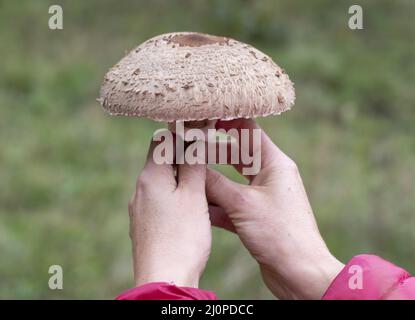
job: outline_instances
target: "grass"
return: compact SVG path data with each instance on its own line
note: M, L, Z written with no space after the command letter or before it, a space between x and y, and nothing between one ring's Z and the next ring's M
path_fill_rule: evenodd
M415 214L415 147L413 122L415 118L413 81L415 76L413 31L415 6L413 1L363 1L365 30L352 32L347 27L349 1L200 1L55 1L64 8L64 31L52 31L47 28L49 1L3 0L0 4L0 204L0 298L46 298L83 299L110 298L132 285L131 257L126 206L138 173L143 164L151 133L161 125L144 119L111 118L104 113L95 100L104 74L125 52L153 35L176 30L193 30L226 35L254 44L269 54L286 69L296 84L297 101L293 110L285 115L258 120L272 139L298 163L323 235L332 251L343 261L358 253L372 252L391 260L411 271L415 271ZM260 279L256 265L234 235L215 229L212 256L202 282L202 287L215 290L221 298L272 298ZM64 272L64 291L53 291L48 288L48 267L53 264L62 265ZM233 170L224 168L225 173L236 179Z

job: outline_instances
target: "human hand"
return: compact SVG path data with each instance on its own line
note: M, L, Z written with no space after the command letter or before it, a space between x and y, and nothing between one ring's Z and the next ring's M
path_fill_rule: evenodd
M209 206L212 224L237 233L243 243L259 264L264 281L274 295L282 299L320 299L331 282L344 266L331 255L325 243L320 234L300 176L296 164L275 145L262 130L260 150L251 150L251 152L261 152L261 171L255 176L249 176L249 185L243 185L232 181L212 169L207 169L206 192L209 203L215 205ZM218 123L217 128L228 129L259 129L258 125L252 120L243 119ZM241 173L243 168L243 164L239 164L234 167Z
M179 286L198 287L198 282L207 262L211 247L211 228L205 191L206 166L199 164L194 165L184 164L177 166L177 181L175 177L173 166L168 164L157 165L153 159L153 152L157 142L152 141L146 163L137 181L136 190L129 204L130 226L130 236L132 241L134 265L134 278L137 286L149 282L172 282Z

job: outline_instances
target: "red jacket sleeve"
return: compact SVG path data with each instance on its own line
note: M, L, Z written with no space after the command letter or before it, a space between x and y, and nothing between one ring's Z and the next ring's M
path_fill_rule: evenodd
M151 283L148 283L141 286L130 289L120 294L115 300L216 300L217 298L213 292L203 290L195 288L187 287L179 287L173 284L162 282L155 282Z
M358 255L351 259L351 260L338 275L329 287L323 297L326 300L400 300L415 299L415 278L410 275L407 271L379 257L372 255Z

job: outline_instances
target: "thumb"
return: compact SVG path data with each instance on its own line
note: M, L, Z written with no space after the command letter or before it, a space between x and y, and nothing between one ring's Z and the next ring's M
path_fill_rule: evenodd
M178 188L185 189L185 188L195 192L201 193L205 194L206 167L205 157L204 142L202 141L196 141L188 146L186 149L186 155L190 151L191 158L191 162L187 161L185 156L184 164L177 164L177 172Z
M220 173L212 169L208 168L206 170L206 194L208 202L216 205L222 208L226 211L233 211L238 201L237 199L241 199L242 194L244 185L239 184L229 179Z
M205 193L206 168L206 164L192 164L184 163L186 164L181 164L177 166L178 188L182 189L186 189L194 191L196 193Z

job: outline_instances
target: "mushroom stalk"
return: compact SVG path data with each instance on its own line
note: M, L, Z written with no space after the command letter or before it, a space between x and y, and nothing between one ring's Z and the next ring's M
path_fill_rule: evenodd
M201 134L197 136L201 138L203 134L203 140L206 141L208 136L208 129L215 129L215 125L218 120L205 120L197 121L179 121L168 123L168 129L173 132L180 136L185 141L192 141L197 140L193 134L188 134L189 130L195 129L196 130L200 130Z

